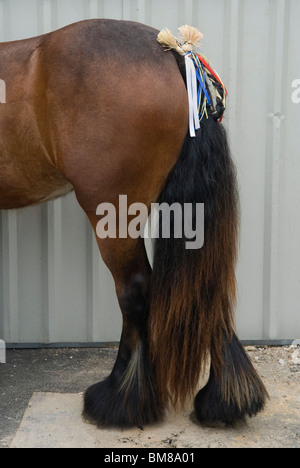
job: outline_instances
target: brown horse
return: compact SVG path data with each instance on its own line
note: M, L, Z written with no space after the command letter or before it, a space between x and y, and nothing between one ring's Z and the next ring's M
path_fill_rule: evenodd
M174 50L167 52L157 41L157 30L137 23L106 20L92 20L71 25L58 31L28 40L0 44L0 79L6 83L6 103L0 104L0 209L14 209L50 200L74 190L79 203L87 215L95 231L99 218L96 213L97 205L106 201L117 207L120 193L128 196L128 204L139 202L150 208L151 202L205 203L205 243L201 250L185 250L184 239L156 239L153 270L149 264L142 238L96 238L104 261L112 273L123 318L123 329L117 361L111 374L106 380L88 389L85 395L85 413L100 425L139 426L160 420L169 403L182 404L195 392L200 374L209 352L212 358L209 382L195 397L196 416L203 423L223 422L230 425L263 409L267 395L266 391L236 336L233 323L233 308L235 300L235 267L238 230L238 203L235 172L228 148L224 129L212 111L208 113L194 139L187 134L189 117L188 98L185 80L184 58Z

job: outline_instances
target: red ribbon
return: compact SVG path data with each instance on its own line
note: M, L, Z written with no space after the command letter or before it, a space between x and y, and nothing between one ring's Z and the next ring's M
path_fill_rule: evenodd
M199 59L202 63L220 84L225 91L226 95L227 97L228 95L228 93L226 88L220 79L212 69L210 66L201 55L197 54L196 54Z

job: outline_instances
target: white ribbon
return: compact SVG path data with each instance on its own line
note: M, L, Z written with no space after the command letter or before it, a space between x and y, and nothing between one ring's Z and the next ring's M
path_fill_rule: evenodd
M189 128L191 138L196 136L195 130L200 128L198 111L197 94L197 81L194 63L190 57L187 55L185 56L186 74L187 88L189 103Z

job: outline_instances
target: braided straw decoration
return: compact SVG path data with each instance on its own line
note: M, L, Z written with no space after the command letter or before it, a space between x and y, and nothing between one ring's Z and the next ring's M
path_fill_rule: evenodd
M199 46L200 42L203 38L203 34L199 30L192 26L184 25L179 28L180 36L176 38L173 34L169 29L165 28L159 33L157 38L158 42L168 50L174 49L181 55L185 56L189 52L193 51L195 47Z

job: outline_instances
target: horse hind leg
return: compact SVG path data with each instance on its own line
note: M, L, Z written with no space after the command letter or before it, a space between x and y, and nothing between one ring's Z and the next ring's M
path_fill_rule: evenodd
M115 280L117 294L123 317L123 327L118 356L114 367L110 376L103 381L92 386L86 391L84 399L84 416L96 422L98 426L128 427L133 426L142 427L147 424L151 424L162 419L164 411L165 403L158 394L155 382L155 374L149 357L147 331L149 288L151 271L142 239L108 239L98 240L100 251Z
M225 335L221 344L222 350L222 360L221 364L217 365L214 359L214 348L221 345L213 342L212 347L212 362L209 379L207 385L196 395L194 407L195 407L195 414L200 423L210 426L222 424L228 426L233 426L249 417L254 416L264 408L268 395L264 385L253 366L248 356L234 332L231 337Z

